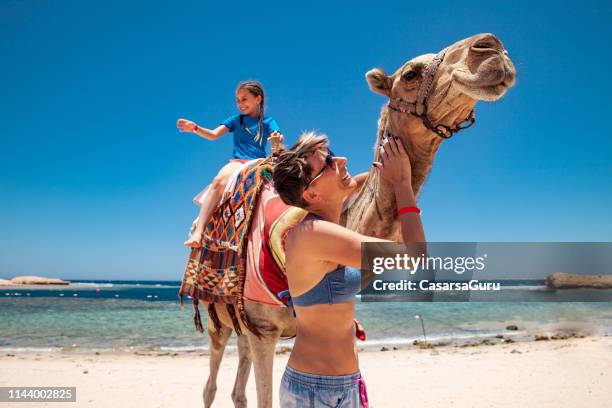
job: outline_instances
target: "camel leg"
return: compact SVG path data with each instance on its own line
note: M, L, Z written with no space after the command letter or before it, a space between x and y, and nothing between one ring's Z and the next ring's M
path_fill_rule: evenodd
M225 347L231 335L233 330L223 325L218 333L208 318L208 332L210 344L209 375L208 379L203 391L203 396L204 406L207 408L211 407L215 397L217 389L217 375L219 370Z
M272 332L268 332L260 338L250 333L247 334L254 366L258 404L257 402L257 408L272 408L273 376L273 361L275 353L275 347L279 340L281 333L280 329Z
M238 336L237 342L239 362L236 378L232 394L232 399L236 408L242 408L247 406L246 389L247 384L251 368L251 362L252 364L250 349L247 337L247 335L243 334Z

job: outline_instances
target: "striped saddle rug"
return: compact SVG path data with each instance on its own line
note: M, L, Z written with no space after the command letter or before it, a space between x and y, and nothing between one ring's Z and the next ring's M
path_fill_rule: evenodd
M205 229L201 248L192 248L188 259L179 293L182 304L183 294L193 298L195 316L194 319L197 330L204 332L198 306L200 301L209 303L208 312L214 325L219 329L220 323L213 306L214 302L225 304L237 333L242 333L238 319L251 331L258 332L247 319L243 304L243 294L246 275L247 243L253 216L263 186L271 182L272 176L272 159L264 159L250 162L242 167L233 182L234 187L217 208L213 214Z

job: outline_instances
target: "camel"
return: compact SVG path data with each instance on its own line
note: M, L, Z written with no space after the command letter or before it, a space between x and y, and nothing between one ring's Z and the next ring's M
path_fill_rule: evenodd
M437 54L425 54L407 61L390 76L378 68L367 72L366 78L371 90L388 98L379 117L376 147L388 135L398 136L409 153L412 170L412 184L417 197L431 169L435 155L442 141L474 122L474 111L477 101L494 101L500 99L515 82L516 72L507 52L500 41L492 34L478 34L454 43ZM255 371L258 408L272 407L272 371L276 345L281 336L294 336L296 331L295 322L291 308L273 306L244 299L244 309L252 325L256 327L260 334L251 333L240 322L242 334L238 335L237 344L239 359L238 370L232 394L235 407L245 407L247 403L245 390L252 363ZM390 185L380 178L375 170L371 168L349 208L343 214L342 221L347 227L364 234L394 240L400 236L393 191ZM210 373L202 394L205 407L211 407L216 393L216 379L225 347L234 327L226 308L218 304L211 305L221 325L217 330L209 316L207 325L210 342Z

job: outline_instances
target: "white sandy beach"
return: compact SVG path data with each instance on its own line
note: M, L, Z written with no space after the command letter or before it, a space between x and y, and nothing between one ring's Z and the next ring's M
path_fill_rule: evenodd
M425 351L412 346L395 350L361 352L360 357L362 372L367 383L372 407L570 407L604 408L612 406L612 337L588 337L580 339L537 341L467 347L448 346ZM202 407L202 390L208 374L208 357L193 353L170 355L103 354L99 355L55 354L17 354L3 353L0 357L0 386L77 386L77 403L70 406L105 407ZM217 396L214 407L233 407L230 396L237 364L237 355L227 353L220 369ZM279 406L277 397L279 382L289 354L276 355L274 373L275 406ZM255 384L252 371L247 391L249 406L256 406ZM19 403L19 407L58 406L54 403Z

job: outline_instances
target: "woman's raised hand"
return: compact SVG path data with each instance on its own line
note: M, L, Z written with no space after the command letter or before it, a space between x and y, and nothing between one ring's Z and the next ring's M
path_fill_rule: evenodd
M379 147L379 155L380 161L372 164L379 170L381 175L385 180L394 185L401 184L411 184L411 177L412 179L410 160L401 140L393 136L389 136Z
M194 132L197 127L196 123L185 119L178 119L177 122L177 128L182 132Z

